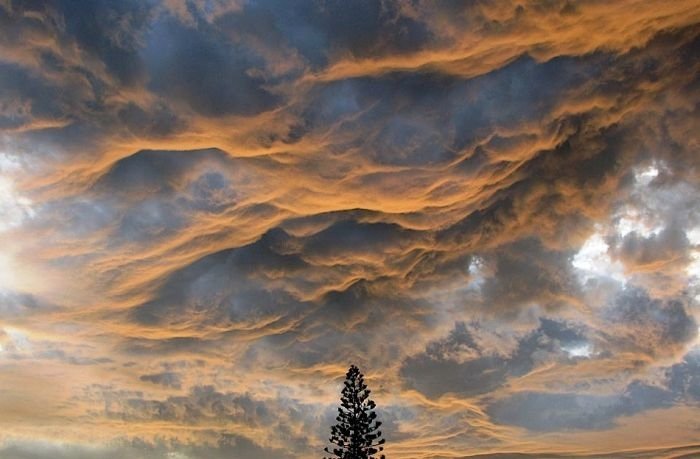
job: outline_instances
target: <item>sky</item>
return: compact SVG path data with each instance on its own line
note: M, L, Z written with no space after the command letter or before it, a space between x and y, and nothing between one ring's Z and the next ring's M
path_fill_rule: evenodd
M0 457L10 459L291 459L323 456L347 366L360 366L377 404L389 459L546 457L673 458L700 453L700 0L404 0L0 0Z

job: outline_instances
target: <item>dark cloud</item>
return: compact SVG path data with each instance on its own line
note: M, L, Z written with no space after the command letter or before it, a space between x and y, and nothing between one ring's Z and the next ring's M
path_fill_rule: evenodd
M547 450L557 454L564 444L584 453L604 434L628 450L638 449L637 416L655 410L682 415L698 401L697 323L698 131L700 87L698 9L694 1L597 2L482 0L473 2L261 1L186 0L57 2L0 1L0 211L10 209L0 227L0 401L3 457L127 457L140 458L307 457L318 452L333 420L333 402L347 362L360 363L375 390L389 439L389 457L459 457L470 451ZM683 427L669 428L663 442L688 444L693 424L682 417ZM97 431L92 447L70 446ZM46 444L14 442L14 438L49 438Z
M261 323L276 327L301 318L300 314L311 315L310 322L321 320L342 323L372 322L367 313L390 314L401 305L392 295L401 296L398 292L383 294L387 289L386 280L380 277L371 266L355 263L344 266L343 261L357 257L368 259L376 257L378 263L387 257L386 252L410 251L418 235L397 225L378 223L363 223L344 219L313 234L303 237L296 237L279 228L268 231L257 241L246 246L210 255L171 275L154 300L135 309L133 317L145 323L156 323L180 318L183 310L199 309L208 311L202 319L229 322L232 326ZM383 310L372 311L371 305L380 300L384 303ZM334 280L339 284L338 288L329 288L323 284ZM401 269L401 260L387 260Z
M76 112L81 111L71 97L81 97L82 88L78 82L64 86L55 84L45 80L18 65L0 61L0 95L3 101L3 109L0 118L0 130L18 130L31 128L34 123L52 123L57 125L70 124L74 118Z
M147 2L130 1L117 3L106 1L95 1L81 6L70 0L60 2L42 2L40 9L45 9L54 14L57 22L62 24L63 40L73 40L80 48L103 62L110 74L123 84L135 84L143 74L142 65L138 53L144 33L149 25L152 6Z
M289 274L302 269L308 265L296 254L286 254L281 249L287 236L282 231L270 232L257 242L238 249L226 250L206 257L172 275L161 289L161 295L152 301L140 306L133 311L133 318L142 323L163 324L176 322L182 319L189 320L191 313L197 311L207 313L201 316L207 323L224 322L243 324L248 326L278 320L294 312L293 305L300 303L286 290L269 290L260 283L266 277L282 271Z
M668 407L685 399L697 401L700 395L697 375L698 357L697 352L691 352L685 356L682 362L673 365L666 370L663 386L654 386L638 381L631 382L622 393L611 395L595 395L591 394L523 392L495 402L489 406L488 411L497 421L520 426L536 431L552 431L572 429L608 429L620 416L629 416L642 411Z
M198 27L191 28L165 17L151 27L144 53L150 76L148 85L156 93L166 97L184 102L197 112L207 116L218 116L230 114L251 115L273 108L281 102L280 98L265 88L266 82L262 72L264 60L253 51L230 42L221 34L204 23L198 23Z
M627 266L633 269L660 269L669 268L676 264L687 265L686 254L689 247L689 243L684 230L672 224L659 233L645 238L634 232L627 234L621 242L619 249L620 257Z
M480 356L461 363L437 353L449 349L440 349L446 346L450 347L449 351L460 351L456 347L466 347L467 351L477 352L470 344L470 340L464 327L459 325L448 338L448 342L439 344L434 343L427 350L426 355L410 358L405 362L402 368L402 375L409 387L414 388L432 397L440 396L446 393L461 393L469 396L486 393L503 384L508 376L508 359L497 356Z
M621 416L630 416L643 411L670 407L678 403L696 403L700 398L700 388L698 377L698 353L693 351L684 357L682 361L667 368L660 386L650 384L636 380L627 385L624 391L609 395L570 393L520 392L506 398L495 401L488 406L487 411L497 422L521 426L533 431L559 431L571 429L609 429Z
M535 369L538 365L558 360L565 364L568 359L564 348L585 345L587 341L578 327L542 318L539 328L520 339L512 355L499 355L488 349L482 348L475 340L473 334L479 332L479 324L472 324L469 328L463 323L457 323L447 338L429 344L424 353L409 358L402 363L401 374L409 387L417 390L430 397L438 397L447 393L453 393L471 397L487 393L506 384L509 378L523 376Z
M154 384L162 385L166 387L170 387L176 389L181 389L181 383L180 374L173 372L163 372L159 373L142 375L138 378L142 381L150 382Z
M218 149L208 149L210 150L187 151L141 151L120 160L111 166L109 170L101 176L94 188L109 193L149 194L174 192L178 183L182 180L202 163L211 162L218 164L226 163L226 155Z
M696 351L687 354L681 362L674 365L669 368L666 373L669 382L669 386L672 391L677 397L690 399L695 402L700 401L700 354Z
M267 0L261 2L247 3L239 11L227 13L217 18L215 23L219 28L244 40L253 38L270 46L279 48L288 47L297 51L312 68L318 69L339 57L343 57L347 54L355 58L366 58L399 53L411 53L428 44L432 34L424 22L403 13L400 5L393 2L379 3L362 0L351 5L345 2L333 0L314 3L299 1L284 4L276 0Z
M635 350L651 355L659 354L664 355L672 354L697 336L698 330L696 320L688 311L682 299L672 299L666 301L650 298L644 290L633 287L628 287L619 293L614 302L603 311L603 316L612 327L613 333L603 330L599 331L609 343L621 350Z
M494 309L498 311L514 307L517 311L520 306L534 303L544 306L560 306L567 301L567 297L575 297L579 286L571 267L569 254L546 249L539 240L522 240L507 246L500 247L494 258L495 269L494 276L487 279L482 287L484 298L485 308L489 310Z
M173 110L166 106L161 104L145 109L132 102L117 111L117 115L119 119L129 131L138 136L149 137L147 136L165 137L176 132L184 127L184 123Z
M521 426L533 431L557 431L573 429L607 429L613 426L616 419L622 416L629 416L644 410L671 406L672 395L664 389L635 382L621 395L593 395L573 393L545 393L525 392L515 394L507 399L498 401L489 406L487 410L496 422Z
M523 143L527 147L540 140L535 133L517 135L518 129L528 130L531 123L552 124L542 136L555 132L564 120L551 120L552 111L556 109L563 94L575 90L600 72L599 57L595 56L585 59L565 58L539 63L527 55L485 76L467 79L430 72L405 73L394 72L374 78L364 77L333 82L314 88L310 94L310 101L302 115L309 131L322 130L330 125L336 129L335 136L342 142L334 147L340 151L361 146L361 154L380 164L415 166L452 163L462 158L463 169L477 160L477 153L484 153L483 168L503 166L504 162L523 154L517 150ZM511 138L493 135L495 130L514 131ZM547 86L539 84L542 80L550 81ZM339 127L334 124L338 121L344 121Z

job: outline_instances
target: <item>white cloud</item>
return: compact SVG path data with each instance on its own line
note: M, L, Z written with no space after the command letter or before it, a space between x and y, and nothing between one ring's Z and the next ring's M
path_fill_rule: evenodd
M579 251L574 257L572 261L572 265L579 270L584 283L592 278L599 277L603 277L612 279L622 283L625 283L624 269L622 265L619 261L613 261L609 254L609 246L603 238L602 233L598 231L588 238Z
M570 358L587 358L591 356L592 352L592 347L588 343L582 344L570 347L564 347L563 350L567 353Z
M686 232L686 236L691 244L694 245L700 245L700 227L694 227Z
M34 216L34 212L31 200L23 196L16 190L15 183L13 179L14 174L22 170L22 165L17 159L4 153L0 153L0 217L0 232L8 230L21 224L26 218L30 218Z
M615 228L619 236L623 237L630 233L634 232L645 238L658 234L663 230L663 226L654 223L650 221L641 214L638 209L629 206L625 206L620 213Z
M639 184L643 185L647 185L653 181L659 174L659 170L656 164L655 164L635 173L635 179Z

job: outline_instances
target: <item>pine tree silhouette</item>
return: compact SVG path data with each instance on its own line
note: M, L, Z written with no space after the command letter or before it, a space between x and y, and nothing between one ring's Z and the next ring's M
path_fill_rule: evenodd
M374 410L376 406L375 402L369 399L370 391L364 381L364 376L356 365L351 365L347 373L341 395L341 405L338 409L337 424L331 427L331 436L329 440L335 446L331 451L327 446L324 451L332 455L329 459L334 457L344 459L385 459L384 454L378 458L373 455L382 452L385 440L381 438L382 433L378 430L382 423L376 420L377 416Z

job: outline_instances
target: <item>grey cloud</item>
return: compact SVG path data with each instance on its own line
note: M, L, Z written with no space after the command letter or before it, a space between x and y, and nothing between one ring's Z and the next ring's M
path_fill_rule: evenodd
M122 439L100 447L66 443L58 443L34 441L7 441L0 446L0 454L4 459L122 459L126 457L133 459L171 459L175 453L191 459L221 459L233 457L243 459L255 459L292 458L287 452L276 449L265 448L246 438L232 433L220 435L215 445L207 446L174 441L163 440L153 443L137 439Z
M182 316L175 311L209 311L206 320L252 325L273 319L275 327L308 314L316 314L328 321L352 323L372 309L369 305L382 301L387 312L400 307L400 302L389 297L399 293L381 294L387 289L374 267L355 262L345 267L340 260L352 260L354 256L377 257L378 262L388 259L386 252L393 250L409 250L417 235L396 225L360 223L352 220L338 221L313 234L297 238L278 228L269 231L254 243L207 256L171 275L154 300L133 310L133 318L142 323L161 323ZM324 283L334 280L341 285L354 277L354 281L338 289L324 289ZM389 259L388 263L401 263Z
M238 249L226 250L206 257L172 275L160 290L160 294L152 301L140 306L133 311L132 317L142 323L164 323L181 318L188 318L190 313L208 311L205 317L207 321L223 321L250 325L280 318L293 313L293 306L298 303L290 293L283 290L270 290L259 283L264 279L266 270L273 271L283 270L289 274L302 269L307 265L298 255L286 254L275 250L276 239L287 237L281 232L274 232L267 235L255 243Z
M300 116L305 121L310 135L332 125L339 143L333 147L340 151L362 146L361 152L377 163L408 166L423 166L448 163L464 157L463 168L481 142L487 142L496 130L529 129L530 123L554 124L548 130L554 131L563 120L550 120L551 113L561 101L562 95L579 87L600 71L598 66L600 58L595 56L586 58L564 58L540 63L526 56L487 75L469 80L428 72L412 73L396 72L373 78L365 77L339 81L321 85L311 90L307 104ZM488 148L482 150L494 165L500 164L497 139L492 139ZM548 85L538 84L542 80L550 81ZM345 121L339 126L335 126L337 121Z
M620 349L640 351L650 355L668 355L678 351L682 346L691 341L697 336L698 328L695 319L688 311L682 298L666 300L650 298L645 291L637 287L629 286L619 293L612 304L608 305L602 312L604 319L612 326L611 331L605 330L600 330L600 334L604 336L607 342Z
M560 101L563 93L574 90L588 80L599 76L600 69L599 64L603 56L594 55L584 58L573 58L565 57L554 59L541 64L528 56L524 56L510 64L487 75L481 76L455 88L450 94L455 126L465 136L457 139L457 147L468 145L480 137L491 133L494 127L513 128L520 123L539 122L547 121L547 117ZM459 104L464 100L470 100L470 104ZM541 81L549 81L547 85L537 84Z
M211 386L195 386L185 395L168 397L162 400L146 398L142 392L122 392L107 386L95 386L87 389L86 395L104 403L104 412L100 414L112 419L119 419L130 422L163 422L181 426L208 426L220 424L219 428L203 432L204 437L211 434L219 438L217 447L211 448L195 444L168 445L170 450L191 451L194 457L220 457L216 454L235 454L240 458L267 457L296 457L309 451L309 440L319 428L313 407L292 399L280 397L272 399L260 400L246 394L220 392ZM238 424L252 428L276 433L265 441L266 445L275 444L275 440L285 440L285 452L279 447L263 447L255 440L231 431Z
M134 84L142 74L142 64L137 52L143 35L149 24L151 5L147 2L130 1L116 3L108 1L95 1L80 6L69 0L57 3L49 2L45 5L50 9L54 7L65 23L65 38L75 40L82 49L86 50L104 62L109 72L121 82L127 84Z
M65 459L121 459L127 454L135 459L147 459L149 452L134 450L130 448L93 448L76 445L56 445L48 443L25 441L23 442L6 442L0 446L0 454L7 459L46 459L50 458Z
M12 130L31 127L33 121L49 121L57 123L70 123L74 116L75 112L80 110L70 96L79 97L82 90L80 84L74 84L61 87L44 80L18 65L0 61L0 96L3 102L3 110L0 116L0 130Z
M13 330L10 326L4 330L0 327L0 350L5 358L18 362L24 362L33 363L48 360L68 365L85 366L98 366L113 363L113 359L94 352L94 348L89 345L78 345L69 342L51 341L30 336L19 330ZM3 315L7 319L12 319L13 315Z
M34 295L25 292L9 290L0 290L0 314L4 317L8 318L14 316L29 314L53 307L45 301L38 298Z
M303 1L283 2L276 0L266 0L261 2L248 3L239 11L227 13L216 19L215 24L222 30L245 36L251 36L260 41L267 42L272 47L286 46L297 51L312 68L317 69L329 63L333 58L347 54L357 58L375 57L388 54L413 52L428 44L433 35L424 23L403 13L399 5L393 2L379 3L364 0L350 4L335 0L318 3L308 3Z
M194 28L187 27L169 18L160 18L152 27L147 39L147 45L143 51L149 73L149 88L158 94L187 103L192 109L206 116L217 116L229 114L250 115L271 109L281 102L280 98L265 88L266 81L259 70L264 66L264 60L253 52L228 41L225 36L201 22Z
M37 142L48 142L54 150L59 149L69 154L73 150L80 150L80 143L74 137L81 137L83 147L91 136L102 136L116 117L109 113L111 107L106 100L115 87L136 85L142 78L143 66L137 52L141 42L141 37L150 20L150 5L142 2L121 2L95 1L79 6L72 1L37 2L12 2L2 16L5 26L3 36L6 43L12 50L0 67L0 77L3 81L3 101L18 101L28 109L10 115L3 124L9 128L37 129L25 136L29 144L36 146ZM87 57L81 63L70 58L72 50L78 50ZM33 59L39 62L38 68L32 65ZM106 67L106 76L100 67L100 63Z
M616 419L622 416L629 416L645 410L670 406L672 402L672 395L664 389L635 382L630 385L622 395L595 395L571 393L545 393L529 392L517 393L503 400L499 400L488 406L487 411L496 422L520 426L533 431L557 431L575 429L607 429L613 426Z
M358 222L352 219L347 219L335 223L313 235L305 238L303 251L306 256L313 258L318 257L322 259L335 257L342 258L350 254L381 254L395 250L399 251L403 247L411 247L416 240L425 240L424 236L415 231L403 228L398 225L379 222L375 223Z
M132 357L147 356L159 357L173 355L178 355L184 352L199 353L206 353L208 348L217 341L190 337L174 337L165 339L131 338L125 339L120 346L120 350L124 352Z
M572 458L589 459L606 459L612 457L624 459L652 459L665 456L680 459L685 459L690 458L700 451L700 447L693 445L681 446L665 448L649 448L637 449L633 451L615 451L606 453L603 455L594 453L590 454L574 452L563 454L550 453L552 454L542 453L529 454L527 453L505 453L479 454L462 457L458 459L568 459Z
M618 254L620 258L630 270L670 270L679 265L683 266L688 263L687 254L689 243L685 231L674 222L670 222L668 226L659 233L644 237L634 231L626 235L620 242L618 249Z
M666 371L666 389L638 381L616 394L522 392L493 401L489 394L506 392L510 382L551 364L572 375L617 365L626 368L679 355L698 335L691 294L660 295L635 276L614 300L582 304L600 293L594 282L580 286L570 259L598 224L613 223L620 207L632 201L662 221L666 229L652 238L632 233L611 243L610 255L624 261L631 273L662 262L683 273L691 248L685 232L699 221L694 200L697 175L698 26L681 27L626 46L603 40L596 52L564 33L551 42L538 33L529 49L526 31L536 12L559 24L588 7L564 2L439 3L428 9L422 2L262 1L223 5L219 2L16 2L0 7L0 45L5 46L0 71L0 128L6 132L2 147L49 163L72 162L46 179L27 178L23 186L37 201L37 216L23 228L50 267L92 276L78 306L63 317L89 329L87 341L114 350L115 363L137 388L159 392L186 387L192 367L142 366L142 359L210 358L198 382L208 383L230 365L241 371L259 372L292 391L337 364L352 361L381 374L381 385L399 377L399 404L411 388L432 399L451 393L486 409L494 421L542 432L560 429L608 429L624 416L698 401L697 358L689 356ZM87 413L129 423L183 427L236 424L277 429L272 441L289 441L291 452L266 448L225 428L213 427L219 446L132 444L102 451L8 443L0 453L18 457L164 457L175 450L191 457L304 457L332 419L295 400L258 400L255 394L232 394L202 386L161 400L120 386L89 399L108 410ZM471 413L436 414L416 405L406 412L394 407L382 413L396 442L408 441L413 421L446 441L453 457L464 438L503 448L492 428L464 434ZM0 295L0 313L8 324L44 310L39 298L12 292ZM97 352L50 349L36 354L57 364L107 364ZM642 194L634 180L636 167L657 161L663 171ZM501 46L524 43L512 53L478 54L491 37ZM450 334L435 341L433 328L477 316L473 322L457 323ZM183 149L215 141L220 149L166 151L182 139ZM597 352L585 361L566 350L590 345ZM21 326L40 327L43 334L62 331L29 317ZM656 31L660 14L639 19ZM334 63L348 66L353 77L342 78ZM449 52L464 48L488 62ZM590 389L584 376L569 387ZM125 149L151 148L119 159ZM534 309L547 318L522 317ZM417 344L430 340L423 352L414 353ZM342 197L321 203L324 193ZM497 334L507 344L490 346ZM283 371L297 371L292 384ZM119 358L135 362L126 371Z
M235 205L240 198L241 193L235 189L235 185L223 173L217 172L205 172L190 185L189 193L192 197L191 204L194 209L215 213L220 212Z
M511 308L518 310L520 306L530 303L540 304L544 306L562 306L568 297L575 297L578 289L577 282L570 263L570 253L549 250L538 240L530 239L499 247L494 256L495 271L493 277L487 278L482 288L484 299L484 307L488 310L502 311ZM487 255L485 260L489 261L491 257Z
M92 234L112 224L118 215L118 208L117 203L110 199L103 199L79 197L71 197L58 202L50 202L40 207L37 212L41 221L50 221L55 228L78 237L84 237Z
M160 202L156 200L147 200L137 204L126 211L123 216L116 231L118 236L125 239L130 242L137 241L150 241L178 231L185 223L185 218L174 205L168 202Z
M455 362L423 359L409 359L402 368L402 375L408 386L432 397L436 397L448 393L458 393L470 396L486 393L502 385L508 376L507 360L494 356L483 357L461 364Z
M181 389L181 381L179 373L169 372L161 372L163 373L148 374L142 375L138 378L142 381L150 382L156 384L177 389Z
M227 163L227 157L225 153L216 149L208 149L206 150L184 151L141 151L120 160L113 164L107 172L101 176L94 186L95 190L110 193L127 193L131 194L142 193L172 193L176 188L177 183L202 164L212 163L220 167Z
M169 107L161 103L145 109L132 102L127 104L122 108L117 111L117 116L129 131L138 136L148 137L152 136L157 137L165 137L185 128L185 122Z
M687 399L696 403L700 401L700 353L696 350L687 354L681 362L673 365L666 372L666 376L669 382L669 387L677 397Z
M692 351L685 355L682 361L667 368L660 385L652 385L640 380L633 381L620 393L605 395L578 393L570 393L520 392L493 402L487 406L487 412L496 422L520 426L535 431L557 431L573 429L607 429L613 427L620 417L633 415L647 410L670 407L675 404L696 403L700 400L700 380L697 375L700 362L698 351Z
M260 426L273 422L275 415L264 403L255 400L244 394L228 394L220 393L210 386L195 386L186 396L171 396L164 400L152 400L143 398L115 399L106 409L106 416L128 420L138 420L180 422L187 424L196 424L206 419L242 422L252 426Z
M401 374L408 387L413 388L430 397L438 397L447 393L461 394L469 397L484 394L504 385L511 378L525 375L541 364L550 361L557 361L561 364L566 364L568 359L562 348L584 344L588 341L582 333L582 328L546 319L541 319L539 328L520 339L516 348L510 356L496 354L488 349L482 349L475 340L473 334L478 331L479 324L472 324L468 327L463 323L457 323L455 327L445 339L430 343L424 353L409 358L404 361L401 368Z
M201 212L217 214L236 207L242 197L248 190L239 188L238 179L249 180L240 161L231 159L219 149L188 151L142 151L118 161L91 186L95 196L89 201L79 198L70 198L47 204L40 215L40 219L66 222L62 227L69 236L78 236L110 226L111 245L129 243L146 243L176 234ZM76 217L67 219L66 214Z
M60 348L54 348L33 353L31 357L27 358L36 359L42 359L59 360L71 365L78 365L82 366L87 365L100 365L114 362L111 358L105 357L90 357L82 355L73 355Z
M34 206L35 214L27 225L38 231L44 231L48 227L61 234L64 242L74 241L78 243L102 233L110 234L110 247L118 247L131 244L149 244L156 240L164 241L176 234L189 224L200 214L219 214L236 208L241 200L250 192L248 187L255 173L241 161L230 158L218 149L189 151L141 151L113 163L92 185L88 193L73 194L44 202ZM254 213L252 206L247 212Z

